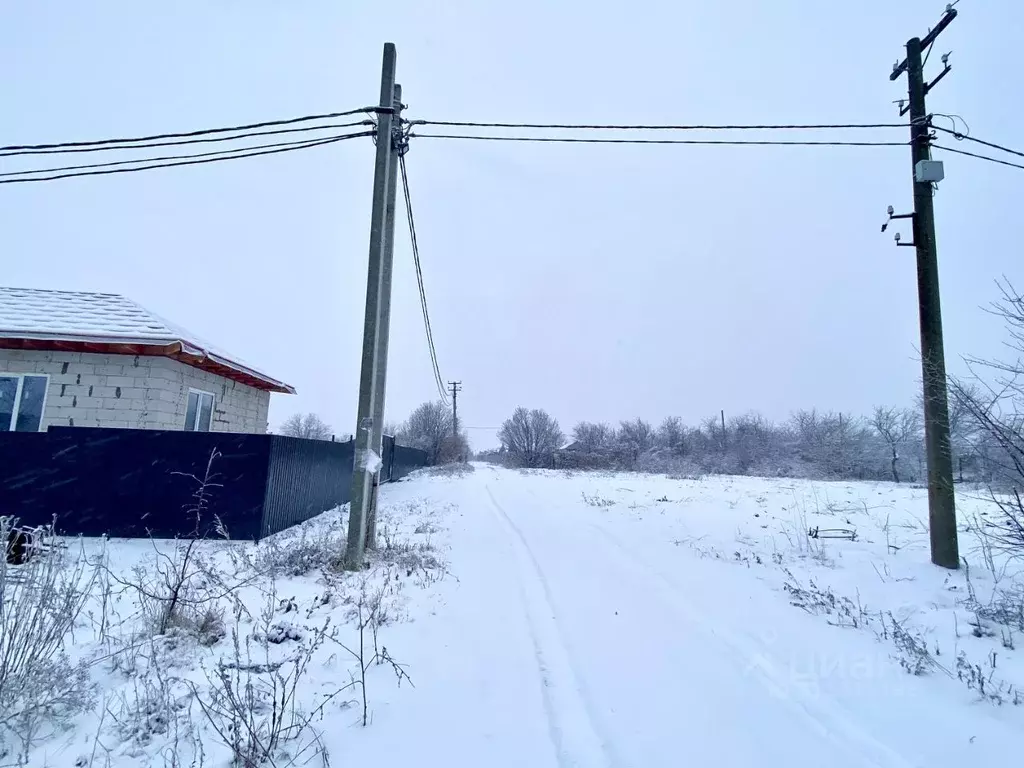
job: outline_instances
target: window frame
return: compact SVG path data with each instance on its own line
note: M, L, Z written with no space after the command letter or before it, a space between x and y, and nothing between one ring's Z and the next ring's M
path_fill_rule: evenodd
M25 376L45 379L45 385L41 407L39 427L36 432L44 432L43 423L45 419L45 411L47 403L50 385L50 375L45 373L22 373L11 371L0 371L0 378L12 378L17 379L17 385L12 412L11 420L4 429L0 431L13 432L16 425L22 398Z
M186 401L185 414L184 431L201 432L212 432L216 399L215 393L197 388L189 386ZM204 394L211 399L210 416L210 422L207 429L200 431L197 427L202 411L201 405ZM200 396L198 400L195 415L195 421L190 429L187 419L188 415L188 400L193 392Z

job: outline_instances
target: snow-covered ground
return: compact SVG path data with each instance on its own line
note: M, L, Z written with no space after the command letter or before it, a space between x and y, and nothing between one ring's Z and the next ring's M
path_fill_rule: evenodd
M1024 648L1024 575L989 548L976 523L991 505L967 492L958 498L968 569L949 573L928 563L926 490L894 485L719 477L679 479L650 475L513 471L478 464L473 472L448 476L422 473L382 490L381 552L365 574L339 574L329 560L344 537L344 513L330 513L260 545L203 543L201 572L190 594L197 610L214 602L225 607L222 629L184 620L154 640L151 600L137 587L179 556L172 543L108 542L103 574L107 606L93 598L75 629L72 651L102 688L95 705L60 729L41 727L28 764L60 766L229 765L234 734L260 730L276 711L260 692L274 687L291 729L282 734L273 764L476 766L609 766L750 765L931 767L1013 759L1024 724ZM94 563L101 555L99 542L87 542ZM253 708L255 717L232 715Z

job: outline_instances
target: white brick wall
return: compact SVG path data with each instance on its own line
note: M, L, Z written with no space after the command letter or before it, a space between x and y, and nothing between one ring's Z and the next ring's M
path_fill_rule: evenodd
M50 378L42 425L110 427L183 430L189 388L213 393L215 402L211 426L212 431L266 433L270 393L163 357L55 352L42 352L0 349L0 372L25 373L47 373Z

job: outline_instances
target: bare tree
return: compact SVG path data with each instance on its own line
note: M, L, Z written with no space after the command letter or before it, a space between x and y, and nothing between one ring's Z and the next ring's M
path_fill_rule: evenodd
M666 417L658 428L657 437L658 442L664 447L674 452L681 454L685 453L685 427L682 421L679 417Z
M536 467L546 462L560 446L564 438L557 421L545 411L538 409L529 410L519 406L510 419L505 421L498 433L498 437L509 457L521 466Z
M610 426L604 423L579 422L573 429L572 437L579 445L580 449L586 452L593 452L611 448L614 441L614 433Z
M993 497L1001 512L998 520L989 522L988 536L1001 550L1014 557L1024 557L1024 502L1021 495L1024 490L1024 297L1005 279L998 283L1002 296L989 310L1003 320L1009 335L1007 346L1016 356L1016 360L1000 361L972 359L969 363L977 385L950 379L950 389L955 406L965 409L976 426L976 440L987 464L986 469Z
M733 436L730 447L735 454L740 471L744 471L774 456L778 442L778 432L775 425L756 412L752 412L732 419L731 426Z
M959 381L954 384L951 380L949 387L948 408L949 434L951 453L955 468L958 472L960 482L963 482L965 465L973 464L979 453L979 436L985 436L968 403L979 403L985 401L985 396L977 384ZM916 401L918 411L923 413L924 409L923 391L918 393Z
M425 402L416 408L402 427L398 431L396 438L399 443L424 450L427 454L427 461L431 466L441 461L445 443L453 435L453 415L451 410L440 401Z
M621 447L630 454L634 464L641 455L653 447L655 443L655 432L650 423L638 418L632 421L622 421L617 436L617 441Z
M725 453L727 445L727 436L719 416L707 417L702 421L701 426L702 432L706 437L710 447L715 447L720 453Z
M459 434L450 434L443 439L438 453L437 464L460 463L466 463L471 453L468 436L467 432L463 432Z
M875 440L875 436L864 428L863 421L848 414L829 412L822 412L813 409L795 411L788 426L799 459L815 466L827 476L842 477L863 477L868 474L865 461L870 443Z
M874 411L869 423L886 445L890 454L891 471L894 482L899 483L900 479L897 466L900 456L900 451L910 442L920 438L920 418L916 410L877 406Z
M333 429L315 413L295 414L287 419L280 428L280 434L292 437L317 440L331 440L333 433Z

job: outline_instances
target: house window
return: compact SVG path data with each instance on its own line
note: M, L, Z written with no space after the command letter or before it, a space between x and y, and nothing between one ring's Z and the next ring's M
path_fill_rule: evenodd
M214 402L214 394L194 389L189 389L185 423L185 431L195 431L206 432L210 431Z
M0 374L0 431L39 432L41 428L48 384L48 376L40 375L8 374Z

